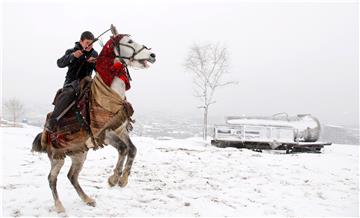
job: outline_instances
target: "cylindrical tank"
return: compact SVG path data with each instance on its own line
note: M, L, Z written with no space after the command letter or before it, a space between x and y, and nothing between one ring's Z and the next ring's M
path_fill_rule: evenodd
M284 116L279 116L280 114L269 117L252 116L232 117L226 117L226 123L230 125L257 125L266 126L294 128L294 141L301 142L314 142L318 140L320 136L320 130L321 132L320 124L319 120L313 116L309 114L300 114L296 116L289 117L288 115Z

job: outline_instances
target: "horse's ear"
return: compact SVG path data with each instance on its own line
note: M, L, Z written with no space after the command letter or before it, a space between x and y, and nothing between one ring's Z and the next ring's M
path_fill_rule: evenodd
M113 36L117 36L118 34L116 27L112 24L111 25L111 31L113 35Z
M115 42L119 42L120 40L123 36L122 34L117 34L119 35L114 35L109 37Z

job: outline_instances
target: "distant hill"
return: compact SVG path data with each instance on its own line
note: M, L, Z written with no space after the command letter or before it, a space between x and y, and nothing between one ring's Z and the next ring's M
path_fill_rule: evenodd
M328 125L323 125L322 128L321 136L320 140L323 141L330 141L337 144L355 144L359 145L359 139L360 141L359 133L359 129L352 128L348 128L340 126Z

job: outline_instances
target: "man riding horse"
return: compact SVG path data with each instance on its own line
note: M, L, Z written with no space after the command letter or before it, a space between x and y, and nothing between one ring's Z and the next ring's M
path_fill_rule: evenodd
M57 60L58 67L63 68L68 67L68 70L63 87L56 97L57 100L54 103L55 107L48 120L45 127L49 132L54 132L61 114L79 94L80 90L80 85L79 81L87 76L91 76L92 73L95 68L95 64L98 53L93 48L92 44L94 40L94 36L90 31L86 31L81 34L80 41L75 43L74 48L68 49L62 57Z
M105 145L110 145L118 150L118 159L112 174L108 179L109 186L119 185L121 187L126 187L137 150L129 135L129 128L133 111L130 103L126 101L125 91L130 88L128 68L146 69L151 66L147 64L156 62L155 54L147 47L132 40L129 34L118 34L113 24L110 29L94 39L92 34L86 33L74 49L69 49L64 56L58 60L59 67L69 66L68 74L63 88L57 94L54 101L55 107L53 114L49 113L47 118L55 119L55 132L50 132L46 128L35 137L32 146L32 151L47 153L51 164L51 168L48 177L50 187L54 200L56 212L65 212L57 191L57 178L67 156L71 158L71 166L67 176L82 200L88 205L96 206L95 200L87 195L81 187L78 181L79 174L85 161L90 147L94 150ZM111 29L112 35L98 56L91 46L99 37ZM97 73L93 79L89 78L95 66L95 57Z

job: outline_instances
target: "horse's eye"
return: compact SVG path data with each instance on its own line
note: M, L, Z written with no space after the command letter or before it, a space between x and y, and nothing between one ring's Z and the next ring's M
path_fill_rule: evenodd
M133 43L133 40L129 40L128 42L129 44Z

